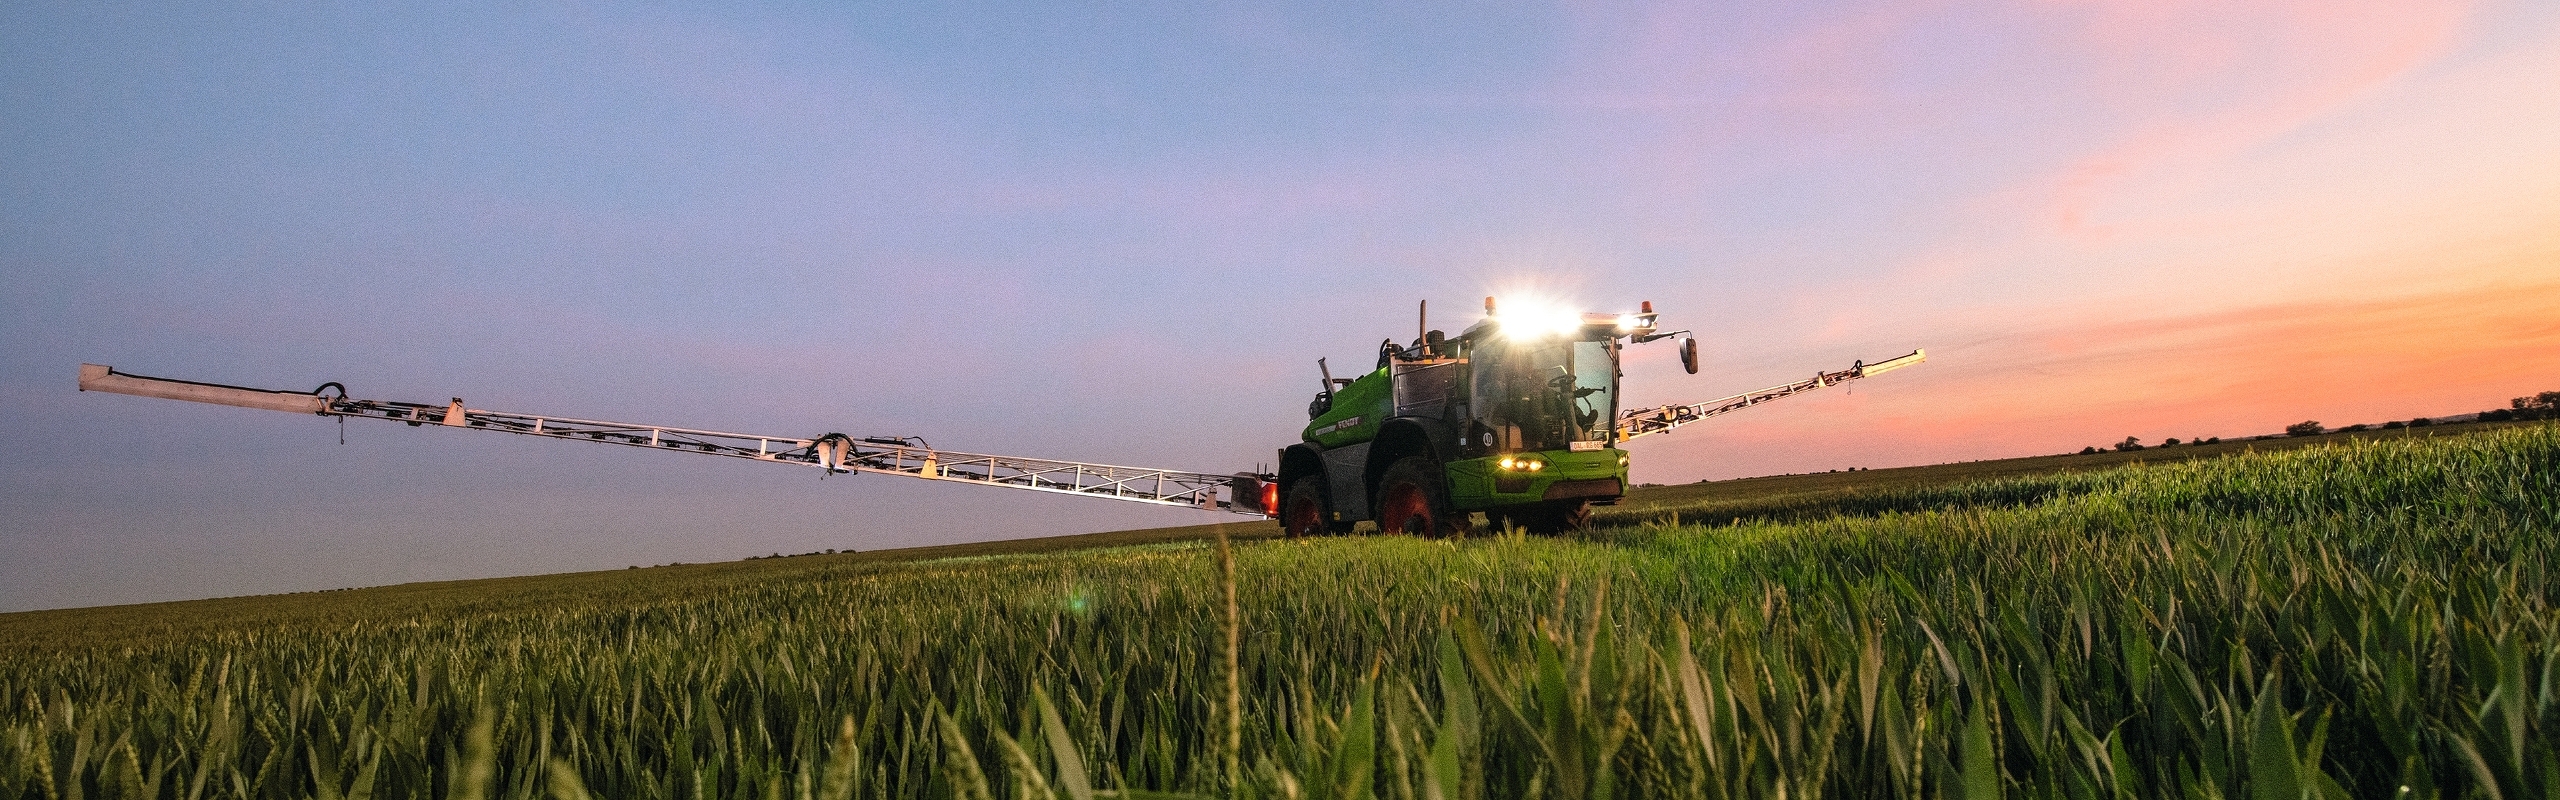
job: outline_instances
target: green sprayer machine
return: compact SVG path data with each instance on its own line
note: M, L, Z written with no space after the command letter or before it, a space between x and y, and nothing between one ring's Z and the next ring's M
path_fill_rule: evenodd
M1480 511L1493 523L1552 533L1583 525L1593 506L1615 503L1626 493L1629 460L1621 444L1721 414L1919 363L1923 352L1696 404L1625 410L1618 407L1621 353L1630 346L1676 338L1685 370L1698 372L1695 342L1686 331L1660 332L1649 301L1633 314L1596 314L1514 309L1498 314L1495 298L1486 298L1486 317L1453 337L1420 324L1411 344L1382 341L1374 370L1353 378L1335 378L1324 358L1316 363L1323 382L1299 441L1279 450L1277 473L1182 471L940 450L915 437L858 437L836 432L804 437L751 434L475 409L456 398L443 404L357 399L335 381L303 393L134 375L101 365L81 364L78 388L93 391L452 429L489 431L816 467L822 474L873 473L1275 517L1290 536L1350 531L1357 522L1374 520L1381 531L1437 536L1464 531Z
M1492 524L1548 533L1582 527L1595 505L1613 504L1627 493L1630 457L1619 445L1637 437L1666 432L1701 419L1919 363L1924 350L1792 383L1701 403L1622 411L1619 405L1622 352L1630 346L1676 338L1685 371L1698 372L1695 341L1687 331L1661 332L1649 300L1633 314L1579 313L1530 308L1503 314L1494 297L1487 297L1485 317L1453 337L1427 327L1427 312L1411 345L1382 342L1374 371L1356 378L1336 379L1319 359L1324 391L1313 400L1301 442L1282 449L1266 507L1292 536L1348 531L1356 521L1375 520L1381 530L1435 536L1463 531L1480 510Z

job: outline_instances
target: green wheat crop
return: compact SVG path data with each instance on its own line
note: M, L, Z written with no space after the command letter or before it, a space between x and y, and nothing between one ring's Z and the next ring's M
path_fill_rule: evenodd
M143 629L72 644L62 632L0 631L0 797L1092 798L1185 795L1416 800L1485 797L2548 797L2560 794L2560 616L2552 555L2560 530L2560 429L2549 425L2430 440L2371 442L2172 464L1867 493L1821 506L1632 509L1578 540L1495 535L1454 542L1377 536L1236 545L1230 571L1217 547L1188 545L739 573L645 590L623 585L302 613Z

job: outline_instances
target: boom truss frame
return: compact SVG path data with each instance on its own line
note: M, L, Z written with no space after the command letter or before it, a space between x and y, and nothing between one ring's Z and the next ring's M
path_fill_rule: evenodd
M149 377L118 372L107 366L83 364L80 389L348 418L403 422L413 426L434 425L821 468L826 474L873 473L1263 516L1260 485L1269 478L1250 474L1217 474L931 449L914 437L854 437L835 432L807 438L739 433L467 408L459 398L443 405L347 398L336 383L306 394Z
M1756 406L1760 404L1845 383L1926 361L1925 348L1905 355L1873 364L1860 361L1847 370L1835 372L1818 372L1813 378L1693 404L1676 404L1621 412L1618 419L1618 440L1622 442L1645 436L1669 432L1691 423Z

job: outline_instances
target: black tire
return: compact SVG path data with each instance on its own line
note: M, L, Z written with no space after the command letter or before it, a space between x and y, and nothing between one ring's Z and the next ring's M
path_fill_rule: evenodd
M1393 463L1380 479L1378 494L1378 524L1382 533L1406 533L1433 538L1445 537L1463 532L1465 516L1452 511L1447 495L1446 481L1436 463L1426 456L1410 456Z
M1294 539L1331 532L1332 528L1327 522L1329 515L1321 484L1321 476L1301 478L1291 483L1281 502L1279 519L1286 537Z

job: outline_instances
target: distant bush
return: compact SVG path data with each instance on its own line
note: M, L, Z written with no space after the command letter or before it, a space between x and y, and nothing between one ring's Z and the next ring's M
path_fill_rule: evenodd
M2081 455L2090 455L2097 454L2101 452L2096 446L2088 446L2078 453Z
M2129 452L2143 450L2144 446L2140 444L2138 437L2128 436L2121 442L2115 445L2114 449L2120 452Z
M2178 437L2172 437L2165 440L2161 446L2166 447L2176 446L2182 443Z
M2480 412L2476 420L2483 422L2508 421L2516 418L2516 412L2511 409L2493 409Z
M2217 444L2222 440L2217 436L2204 440L2204 443L2209 444Z
M2412 428L2434 426L2435 422L2432 418L2420 417L2409 421L2408 426Z
M2382 425L2382 429L2387 430L2393 430L2406 428L2408 423L2396 420L2387 422Z
M2519 419L2545 419L2560 418L2560 391L2547 391L2531 396L2514 398L2511 402L2513 417Z
M2320 435L2326 432L2326 428L2316 420L2311 420L2290 425L2285 428L2285 434L2289 436L2309 436Z
M2367 430L2368 426L2360 423L2358 424L2353 424L2344 428L2340 428L2338 432L2354 432Z

